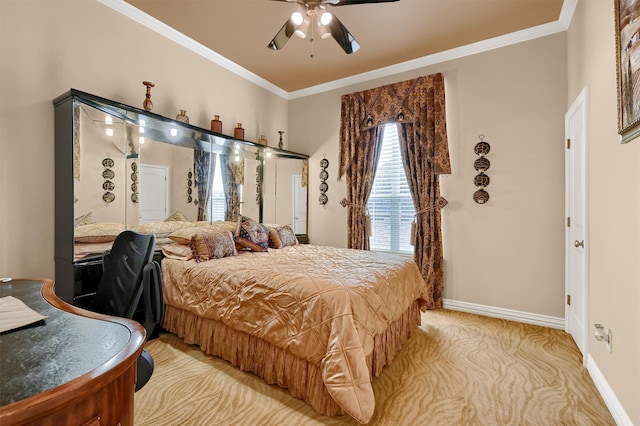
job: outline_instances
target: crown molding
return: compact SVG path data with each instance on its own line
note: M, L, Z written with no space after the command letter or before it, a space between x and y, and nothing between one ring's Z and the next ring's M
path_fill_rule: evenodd
M103 4L171 40L196 53L243 78L283 98L288 99L288 92L269 82L261 77L212 50L142 11L136 8L123 0L96 0Z
M409 71L515 44L566 31L570 25L578 0L564 0L559 19L556 21L441 52L337 80L292 92L288 92L194 40L131 5L123 0L96 0L103 4L192 51L245 79L287 100L291 100L321 93Z

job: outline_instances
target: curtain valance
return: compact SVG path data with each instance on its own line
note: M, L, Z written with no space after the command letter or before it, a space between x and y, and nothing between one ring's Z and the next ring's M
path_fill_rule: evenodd
M438 73L355 93L343 95L341 99L340 157L339 166L339 177L342 177L358 155L361 148L360 144L370 140L370 130L388 122L412 123L416 141L425 148L435 174L451 174L446 126L446 117L444 79L442 74Z

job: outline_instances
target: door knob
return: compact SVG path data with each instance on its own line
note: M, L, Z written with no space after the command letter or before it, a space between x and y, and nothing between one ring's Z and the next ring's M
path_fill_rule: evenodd
M576 241L578 240L574 241L574 246L577 248L581 247L584 248L584 240L580 241Z

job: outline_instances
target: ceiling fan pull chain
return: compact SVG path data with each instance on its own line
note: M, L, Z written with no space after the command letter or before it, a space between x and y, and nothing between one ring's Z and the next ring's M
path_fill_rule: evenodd
M312 19L311 26L310 24L311 30L311 36L309 40L311 45L311 51L310 58L313 59L315 58L314 49L314 29L315 19Z

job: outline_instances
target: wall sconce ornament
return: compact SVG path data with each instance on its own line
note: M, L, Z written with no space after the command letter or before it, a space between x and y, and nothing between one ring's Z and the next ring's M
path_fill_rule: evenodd
M491 148L489 143L484 140L485 136L481 133L479 136L480 141L475 144L474 151L479 157L474 162L474 169L479 172L474 178L474 185L479 188L473 195L473 200L479 204L485 204L489 199L489 193L484 189L490 184L490 178L484 172L490 168L490 161L485 156L489 153Z
M326 169L327 169L329 165L329 161L324 157L320 162L321 171L320 174L320 185L319 187L320 191L319 202L321 206L327 204L328 200L326 193L329 189L326 181L329 175ZM326 153L322 156L326 157Z
M105 157L102 161L102 165L104 169L102 173L103 178L105 179L102 186L104 191L105 191L102 198L106 203L110 203L115 200L115 196L112 191L115 189L115 184L111 180L116 176L112 168L115 164L113 159L110 158L110 154L108 152Z

